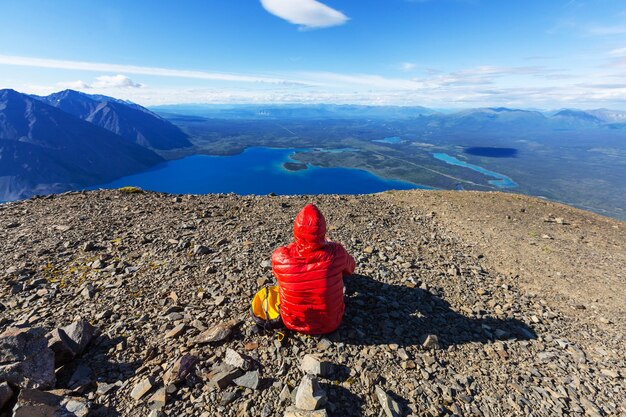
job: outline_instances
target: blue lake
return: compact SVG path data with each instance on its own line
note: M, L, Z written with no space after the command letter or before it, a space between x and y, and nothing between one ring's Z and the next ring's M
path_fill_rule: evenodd
M376 139L372 141L374 142L389 144L399 144L405 142L399 137L388 137L381 139Z
M403 189L426 188L409 182L383 179L364 170L345 168L323 168L311 166L304 170L290 171L283 167L284 162L297 162L289 157L296 151L307 151L303 149L247 148L243 153L232 156L216 156L196 155L177 160L168 161L148 171L118 179L112 182L91 188L119 188L125 186L135 186L147 190L180 194L184 193L199 194L215 193L262 194L274 193L283 195L296 194L361 194L379 192L392 189Z
M518 186L511 178L499 173L485 169L477 165L471 164L460 160L445 153L434 153L433 157L446 163L470 169L490 177L496 178L496 180L488 180L489 183L499 188L514 188Z

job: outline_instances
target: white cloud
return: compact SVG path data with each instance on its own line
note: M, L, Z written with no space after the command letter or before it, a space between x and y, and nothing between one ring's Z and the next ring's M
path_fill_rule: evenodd
M349 18L341 12L334 9L316 0L261 0L261 4L268 12L285 20L293 24L299 25L303 28L323 28L341 25L346 23Z
M114 76L104 75L97 77L95 82L93 84L93 88L139 88L143 86L142 84L134 82L128 77L124 75L119 74Z
M408 71L406 72L413 70L416 66L416 64L409 62L404 62L400 64L400 69L403 71Z
M144 75L170 77L223 81L255 83L283 84L288 83L303 83L302 81L260 76L243 75L201 71L186 70L150 67L104 63L62 60L6 55L0 55L0 64L9 65L44 68L115 73L140 74Z
M621 35L626 34L626 25L605 26L601 25L594 25L587 29L588 34L592 36L608 36Z
M77 81L60 82L56 84L60 88L66 89L81 90L90 89L91 87L89 84L81 80L75 80Z
M626 47L621 47L623 48L617 48L610 51L609 52L608 54L611 56L618 56L620 57L626 55Z

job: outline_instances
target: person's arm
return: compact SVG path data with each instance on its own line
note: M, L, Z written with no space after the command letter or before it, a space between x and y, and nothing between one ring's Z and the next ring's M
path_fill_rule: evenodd
M353 257L342 246L343 251L345 252L346 260L346 264L344 268L343 273L345 275L351 275L354 273L355 267L355 261Z

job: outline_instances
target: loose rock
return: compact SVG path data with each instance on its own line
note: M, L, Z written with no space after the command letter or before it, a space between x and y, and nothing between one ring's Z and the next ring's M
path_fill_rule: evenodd
M314 375L319 376L326 377L330 375L333 370L333 366L331 363L322 361L317 357L310 354L306 354L302 359L300 367L303 372Z
M0 334L0 382L7 382L14 386L23 388L44 389L53 388L56 382L54 358L54 352L48 348L44 329L38 328L11 328Z
M130 397L137 401L147 394L151 390L154 385L153 379L149 378L143 378L140 382L136 384L131 392Z
M316 377L307 374L302 378L301 382L296 391L295 405L298 409L311 411L316 410L324 406L327 401L327 397L325 391L320 387Z
M381 405L382 409L387 417L401 417L402 415L401 409L399 404L390 396L379 386L376 386L375 391L377 397Z

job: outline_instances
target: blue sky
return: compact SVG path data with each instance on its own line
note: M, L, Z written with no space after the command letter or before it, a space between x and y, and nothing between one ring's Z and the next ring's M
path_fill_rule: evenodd
M173 103L337 103L422 105L434 107L471 107L501 105L526 108L603 107L626 109L626 2L619 0L227 0L178 1L121 0L65 1L0 0L0 87L41 95L66 88L130 99L145 105Z

